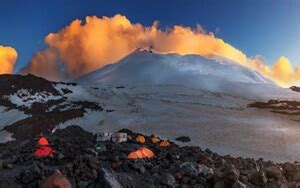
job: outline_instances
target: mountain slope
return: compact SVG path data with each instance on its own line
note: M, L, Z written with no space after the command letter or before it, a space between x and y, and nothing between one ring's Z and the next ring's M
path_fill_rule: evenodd
M249 69L231 61L222 59L211 60L213 59L207 59L197 55L186 55L182 56L177 54L167 54L165 55L152 53L148 51L135 51L118 62L116 63L97 70L81 77L77 81L81 83L89 84L102 83L135 84L140 85L148 84L161 85L180 85L210 89L214 90L215 88L232 83L253 83L274 85L273 82L265 78L257 72Z
M103 109L83 87L73 83L63 83L53 82L31 75L24 76L18 75L0 75L0 128L0 143L17 139L18 140L23 140L40 134L41 132L50 131L61 124L70 121L79 125L85 125L92 120L97 122L102 120L101 115ZM86 126L85 126L86 130L90 129Z

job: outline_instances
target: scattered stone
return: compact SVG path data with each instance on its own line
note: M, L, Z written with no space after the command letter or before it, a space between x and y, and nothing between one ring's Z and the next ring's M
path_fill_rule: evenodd
M197 162L201 164L206 164L209 160L209 156L205 153L200 153L198 157L198 158Z
M283 165L283 169L285 177L289 180L294 180L296 178L297 180L297 177L294 176L298 173L296 172L298 172L297 167L296 165L290 163L286 163Z
M162 177L162 184L170 186L172 186L176 183L175 179L173 175L169 173L165 173L167 174L163 174Z
M285 100L270 100L267 102L256 102L249 104L248 103L248 107L252 107L260 109L269 109L274 113L278 113L288 115L298 115L300 114L299 109L300 103L299 101Z
M266 184L267 183L267 179L264 172L263 171L260 171L256 172L251 175L250 182L255 185L260 186L262 186Z
M86 188L89 184L89 182L85 181L79 181L77 184L78 187L81 188Z
M180 168L184 174L190 176L194 176L194 177L198 175L199 173L195 166L195 165L190 162L185 162L181 164L180 167Z
M263 187L268 188L280 188L293 187L297 187L300 185L297 186L296 184L293 186L289 186L282 182L278 181L271 181L269 182Z
M111 163L111 167L113 170L117 170L122 164L123 163L119 161L115 161Z
M145 161L142 159L137 159L139 160L135 160L133 165L133 169L134 169L143 174L143 172L144 174L146 170L144 166L145 165Z
M62 153L58 153L58 156L57 156L59 160L61 160L65 157L64 156Z
M300 87L295 86L291 86L290 88L291 90L296 92L300 92Z
M107 109L106 112L108 113L116 111L113 109Z
M218 182L222 180L224 176L224 173L220 171L222 170L217 169L215 170L214 171L213 180L214 182Z
M196 184L192 187L195 188L205 188L205 185L201 184Z
M243 183L239 181L236 181L232 186L232 188L246 188L247 186Z
M192 140L187 136L179 136L181 137L177 137L176 140L182 142L189 142Z
M214 185L214 188L222 188L227 187L224 185L226 185L224 181L218 181L220 182L216 182Z
M7 179L0 179L0 187L3 188L21 188L22 186L16 183L13 178L7 178L9 179L5 178Z
M282 171L283 171L280 167L276 166L273 166L269 167L265 169L266 173L266 176L269 178L275 178L273 179L278 180L282 178Z
M198 172L204 176L204 177L213 176L214 172L212 168L210 168L205 165L198 165Z
M183 177L183 174L181 172L177 172L176 174L175 172L175 178L177 181L181 181Z
M9 163L6 163L2 164L2 167L5 169L11 169L15 166L13 164Z
M112 188L122 188L121 184L120 184L116 178L116 176L112 173L107 170L108 169L101 168L101 174L100 172L101 180L100 178L101 184L100 182L101 187Z
M238 181L239 180L240 172L235 168L233 168L232 166L228 168L226 172L226 182L227 182L232 185L233 183Z

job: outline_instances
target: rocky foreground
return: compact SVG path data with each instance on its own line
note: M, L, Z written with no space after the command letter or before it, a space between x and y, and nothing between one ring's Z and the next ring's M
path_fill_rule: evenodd
M47 187L44 182L57 168L65 176L73 187L217 187L300 187L300 164L296 163L290 163L278 164L268 161L250 159L236 158L229 156L221 156L207 149L203 150L198 147L180 147L174 143L170 142L170 146L166 147L160 147L159 144L154 144L150 141L151 137L147 136L144 144L137 143L135 139L138 135L128 130L122 130L122 132L126 132L132 139L126 142L118 144L110 142L96 142L96 136L83 130L77 126L72 126L62 130L58 130L52 134L46 135L51 146L54 150L53 154L47 157L40 158L32 155L37 147L37 138L24 141L22 143L12 142L0 146L0 187L40 187L43 183L43 187ZM154 152L155 157L150 159L127 159L128 154L142 146L146 147ZM180 141L190 141L185 137L181 137ZM99 145L104 147L97 148Z

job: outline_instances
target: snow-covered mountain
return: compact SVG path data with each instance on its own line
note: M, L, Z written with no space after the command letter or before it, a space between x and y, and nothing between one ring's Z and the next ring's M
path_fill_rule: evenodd
M134 85L181 85L211 90L214 91L220 91L236 84L266 84L276 86L273 82L267 79L257 72L229 60L220 58L213 59L209 59L196 55L161 54L152 53L151 51L143 51L137 50L116 63L97 70L80 77L77 82L86 84L107 83L127 84Z

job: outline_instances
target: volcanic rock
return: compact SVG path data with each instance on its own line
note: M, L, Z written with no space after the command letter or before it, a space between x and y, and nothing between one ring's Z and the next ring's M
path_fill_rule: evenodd
M236 181L232 186L232 188L246 188L247 186L243 183L239 181Z
M251 175L250 182L254 184L254 185L261 186L265 185L267 183L267 179L264 172L263 171L260 171L256 172Z
M194 177L198 175L199 173L197 169L194 164L193 164L190 162L185 162L181 164L180 167L180 168L185 175L192 176Z
M235 181L236 183L239 179L240 173L235 167L234 169L231 165L231 167L228 167L225 173L226 173L226 182L230 184L231 186Z
M165 173L167 174L163 174L162 177L162 184L170 186L172 186L176 183L175 179L173 175L169 173Z
M187 136L179 136L181 137L177 137L176 140L182 142L189 142L192 140Z
M100 174L101 180L100 178L101 183L99 184L103 187L112 188L119 188L123 187L121 185L116 178L116 176L112 173L106 169L102 168L101 169Z
M280 167L276 166L272 166L270 167L269 167L265 169L266 173L266 176L269 178L275 178L273 179L278 180L282 178L282 169Z
M21 144L13 142L4 145L0 145L0 160L4 168L0 169L0 185L10 185L17 184L23 187L40 187L42 182L45 182L46 177L50 177L58 169L71 184L74 188L81 187L181 187L246 187L254 187L258 186L273 187L297 187L297 180L299 180L299 163L293 163L276 164L261 160L237 158L229 156L221 156L209 150L202 150L198 147L190 146L180 147L174 143L170 142L170 147L163 148L158 145L151 142L151 136L144 136L146 141L142 144L138 144L133 141L118 144L110 141L106 141L96 142L96 136L83 130L83 129L77 126L70 126L65 129L56 131L45 135L54 151L53 156L49 156L42 158L37 158L32 155L37 146L35 137ZM146 147L150 149L154 152L155 156L150 159L128 159L127 156L131 152L141 147ZM91 152L97 143L103 146L107 149L99 153L95 152ZM126 130L128 136L134 138L139 134ZM7 164L12 164L11 169L6 168Z

